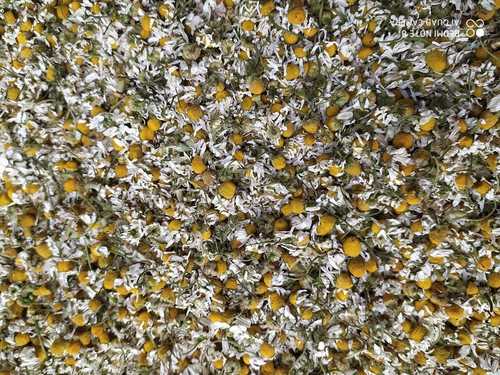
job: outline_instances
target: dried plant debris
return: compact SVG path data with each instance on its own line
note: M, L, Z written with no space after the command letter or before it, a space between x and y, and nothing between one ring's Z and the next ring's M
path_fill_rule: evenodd
M500 93L499 1L225 0L142 1L122 0L7 0L0 2L0 374L499 374L500 277L498 180Z

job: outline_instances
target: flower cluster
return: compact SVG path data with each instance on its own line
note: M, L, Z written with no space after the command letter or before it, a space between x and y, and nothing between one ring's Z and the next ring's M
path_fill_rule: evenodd
M500 280L498 178L500 96L499 92L500 46L495 36L500 1L443 0L438 2L350 0L133 0L7 0L0 5L0 374L83 374L418 374L452 373L481 375L499 373ZM402 36L400 20L436 20L420 26L440 32ZM470 19L482 21L481 34L470 33ZM450 23L462 30L450 37L441 29Z

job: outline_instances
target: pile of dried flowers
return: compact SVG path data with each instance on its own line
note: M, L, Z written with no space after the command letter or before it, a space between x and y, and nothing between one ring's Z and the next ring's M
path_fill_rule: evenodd
M0 374L215 374L491 374L499 372L500 288L498 190L500 45L497 32L499 1L431 1L233 0L134 1L130 0L5 0L0 3L0 265Z

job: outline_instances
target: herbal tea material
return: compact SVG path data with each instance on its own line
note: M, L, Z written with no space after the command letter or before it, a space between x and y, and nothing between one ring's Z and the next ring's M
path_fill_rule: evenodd
M49 1L9 0L0 3L0 374L439 374L499 374L498 342L500 269L499 260L498 170L500 97L499 84L498 1L405 1L317 0Z

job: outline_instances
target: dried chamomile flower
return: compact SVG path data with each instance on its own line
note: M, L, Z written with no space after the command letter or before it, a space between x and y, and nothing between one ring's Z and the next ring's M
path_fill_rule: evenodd
M438 4L420 2L301 0L125 1L54 1L8 0L0 4L0 323L0 373L220 374L394 374L421 373L498 374L497 344L499 323L498 178L500 97L497 82L500 54L495 36L498 2L443 1Z

